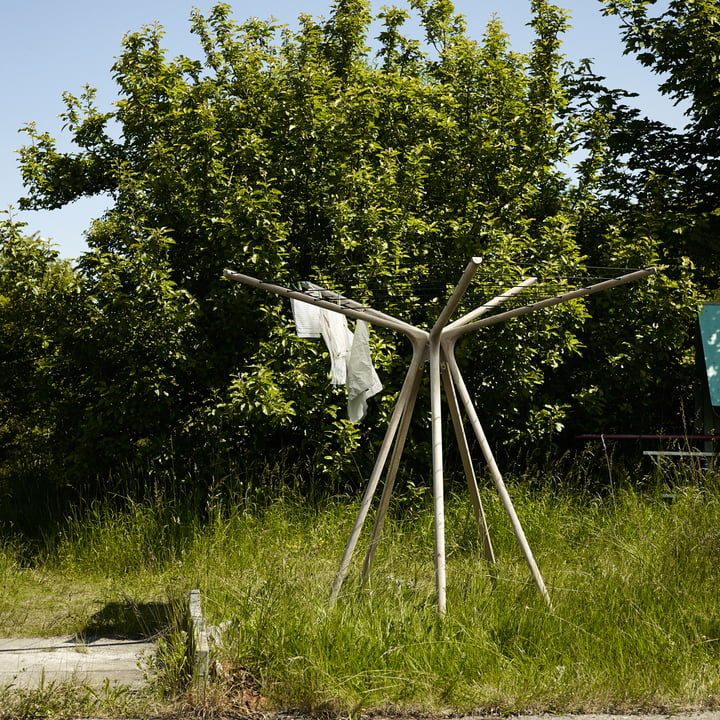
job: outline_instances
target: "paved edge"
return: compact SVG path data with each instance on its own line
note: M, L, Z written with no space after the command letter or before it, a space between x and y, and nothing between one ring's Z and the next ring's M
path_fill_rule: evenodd
M75 682L93 687L102 687L107 683L134 688L142 687L145 683L145 673L141 667L143 658L155 653L155 644L145 640L127 640L103 637L94 638L83 641L73 636L44 638L0 638L0 687L31 688L54 682Z

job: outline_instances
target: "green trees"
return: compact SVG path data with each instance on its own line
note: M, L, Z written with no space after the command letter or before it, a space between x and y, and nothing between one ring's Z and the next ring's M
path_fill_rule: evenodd
M708 295L715 296L718 290L718 211L717 190L720 179L720 145L718 83L720 9L716 3L700 0L689 2L670 1L663 12L651 14L652 4L607 0L607 12L618 15L622 23L624 40L627 51L660 76L659 89L673 102L686 108L687 126L677 133L637 116L612 133L611 152L616 157L624 155L623 174L648 213L656 216L655 230L673 258L688 256L696 266L696 278Z
M691 363L696 304L701 300L718 299L718 214L717 189L720 176L718 133L718 77L716 72L720 11L714 2L670 2L657 11L654 3L635 0L603 0L607 13L619 16L626 50L658 75L659 90L686 109L687 125L678 131L643 115L631 105L633 96L603 87L602 79L590 73L577 73L574 103L585 122L583 140L589 153L581 172L580 189L592 198L591 213L584 212L585 239L580 241L595 262L636 262L635 249L644 246L663 265L670 284L662 290L666 304L638 303L651 333L640 333L634 355L641 362L632 369L632 377L640 379L644 396L656 399L646 404L629 403L618 408L621 420L649 412L668 428L673 422L670 409L691 398L690 375L682 369ZM608 366L595 365L609 396L602 400L606 408L614 397L612 363L628 368L627 353L615 339L615 358ZM588 327L594 333L585 341L590 347L599 344L599 326ZM689 426L693 410L692 403L685 407ZM600 382L593 382L594 393L601 398ZM613 339L604 337L601 344L612 347ZM612 298L597 298L603 304Z
M560 169L584 120L588 146L603 148L606 117L570 103L572 86L563 76L561 37L566 20L563 10L543 0L532 1L535 44L526 56L512 51L500 23L493 19L480 41L471 40L449 1L411 0L426 35L423 42L402 35L405 10L385 7L376 51L368 50L369 5L362 0L337 0L325 21L304 16L297 33L256 19L238 25L226 4L218 4L206 17L194 11L190 30L199 37L203 59L166 58L159 27L127 36L113 72L121 98L109 112L96 108L92 89L66 99L65 119L78 151L59 154L52 138L30 126L21 164L28 192L23 207L48 209L97 192L111 193L114 206L88 230L89 251L72 274L78 299L77 318L69 322L56 389L65 398L63 432L73 432L75 447L56 445L60 466L86 478L139 460L172 459L173 469L203 466L206 477L218 456L289 461L338 484L355 480L346 471L370 431L345 421L342 395L328 386L321 346L295 338L287 308L276 299L230 286L220 278L224 266L286 284L309 278L422 323L430 322L470 256L482 255L496 289L515 281L525 263L548 277L585 274L585 264L646 265L664 259L651 232L611 228L600 180L608 155L592 152L579 188L572 189ZM615 323L598 334L578 335L588 308L580 302L490 331L460 347L472 386L497 438L551 439L572 411L577 422L602 421L609 409L596 399L608 386L589 371L579 355L583 341L607 363L617 356L598 348L619 331L627 361L617 379L644 372L639 394L657 386L653 352L678 329L657 320L683 307L686 282L679 274L627 296L594 306L597 313L612 305ZM372 339L387 391L375 408L376 419L386 413L405 367L406 347L391 334L377 332ZM682 360L672 357L673 378L682 373ZM649 339L637 348L636 327Z
M0 382L0 485L6 505L4 516L22 525L25 513L34 519L69 500L115 489L107 477L121 464L142 463L161 457L183 400L182 379L192 334L193 300L170 281L162 260L163 233L150 233L130 257L120 258L91 253L75 271L41 237L24 235L22 226L9 219L0 224L0 361L4 370Z
M8 218L0 222L0 388L0 491L11 509L24 488L42 486L42 493L53 503L57 484L47 477L52 470L52 455L60 438L66 435L67 406L72 403L73 391L58 380L58 369L65 361L67 326L77 321L82 305L82 285L80 277L40 237L24 235L23 226Z

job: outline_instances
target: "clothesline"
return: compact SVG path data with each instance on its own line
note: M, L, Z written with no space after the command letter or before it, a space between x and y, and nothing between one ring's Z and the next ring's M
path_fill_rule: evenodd
M478 271L473 279L471 288L494 288L521 280L526 277L533 276L538 278L538 286L577 284L593 283L611 279L617 276L639 270L631 267L587 266L567 274L561 274L555 269L547 269L540 265L518 263L509 267L505 266L497 271L490 270ZM368 277L363 283L343 284L344 293L357 289L379 296L384 294L399 295L426 295L446 292L454 288L454 283L451 279L433 281L420 277L409 279ZM342 293L334 288L335 282L319 278L318 282L325 291ZM300 283L293 283L294 288L303 289L301 285L313 285L304 281Z
M369 340L369 330L366 320L357 319L354 334L349 330L346 316L322 306L291 299L291 306L299 338L322 338L327 346L331 362L330 375L332 385L346 385L348 400L348 418L355 423L363 419L367 410L367 400L382 391L382 384L372 363ZM536 278L527 278L500 292L490 293L483 288L492 286L487 280L491 275L485 273L477 284L482 289L472 293L466 292L462 302L458 301L457 308L464 316L454 324L469 322L471 317L476 318L497 307L502 301L505 315L523 307L527 307L529 298L536 305L549 304L567 294L571 283L553 278L551 282L538 283ZM301 281L293 286L307 296L323 302L336 302L338 306L377 313L377 302L381 294L372 290L373 306L365 305L347 297L341 293L307 281ZM430 296L434 299L442 294L447 298L449 294L446 284L437 284L438 292ZM573 276L574 280L587 280L587 276ZM386 299L398 300L398 296L386 294ZM418 299L416 294L401 297ZM496 318L489 316L490 323ZM479 296L484 299L478 304Z
M419 310L418 303L444 302L452 290L451 283L392 283L393 287L380 288L370 285L352 284L342 291L305 282L294 284L301 290L312 297L314 292L322 292L322 298L346 307L383 309L390 308L395 312L416 314ZM505 308L526 305L529 301L538 302L561 296L571 290L611 279L617 275L576 275L559 278L555 276L546 280L537 280L533 286L525 289L521 296L508 297ZM490 301L528 278L519 277L504 281L487 273L478 281L472 284L462 301L460 309L464 311L477 308L490 309L494 306Z
M473 256L452 292L444 295L445 305L439 308L433 326L426 330L372 307L365 307L336 293L315 289L318 298L230 270L223 272L229 279L288 298L312 309L355 319L359 328L368 321L381 327L402 333L412 344L413 354L358 511L357 517L330 591L329 603L337 600L376 490L387 467L385 482L363 568L362 581L368 578L383 528L385 517L426 364L429 369L430 412L437 610L441 618L446 612L446 591L442 391L443 387L478 525L483 537L483 547L489 562L495 562L462 416L462 407L485 459L489 471L539 592L549 604L550 598L505 485L455 356L455 343L463 335L523 315L632 282L657 273L657 268L651 267L585 286L527 304L508 308L506 302L521 294L535 283L535 278L515 278L484 306L503 309L488 315L476 308L451 322L451 317L461 308L464 295L470 288L481 259ZM328 298L334 295L343 307L331 303Z

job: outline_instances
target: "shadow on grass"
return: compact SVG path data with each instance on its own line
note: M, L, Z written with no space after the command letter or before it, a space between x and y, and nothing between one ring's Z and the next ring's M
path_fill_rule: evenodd
M84 627L78 632L78 636L88 640L101 637L108 637L122 639L148 639L155 638L164 633L171 624L173 613L172 604L160 602L138 603L128 600L121 602L111 602L99 611L92 615Z

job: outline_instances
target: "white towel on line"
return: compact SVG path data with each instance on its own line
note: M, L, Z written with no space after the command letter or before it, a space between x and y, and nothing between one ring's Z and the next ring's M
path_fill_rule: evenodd
M352 345L347 357L347 376L346 380L348 407L348 419L355 424L365 417L367 409L367 399L375 395L382 390L382 385L372 362L369 341L369 328L367 322L359 319L356 324Z
M321 337L321 314L323 310L321 307L308 303L291 299L291 305L296 328L296 333L299 338L317 338Z
M321 333L329 352L331 361L331 384L336 385L345 385L347 373L346 360L353 342L353 335L349 330L346 316L339 313L321 308L320 318L321 326Z

